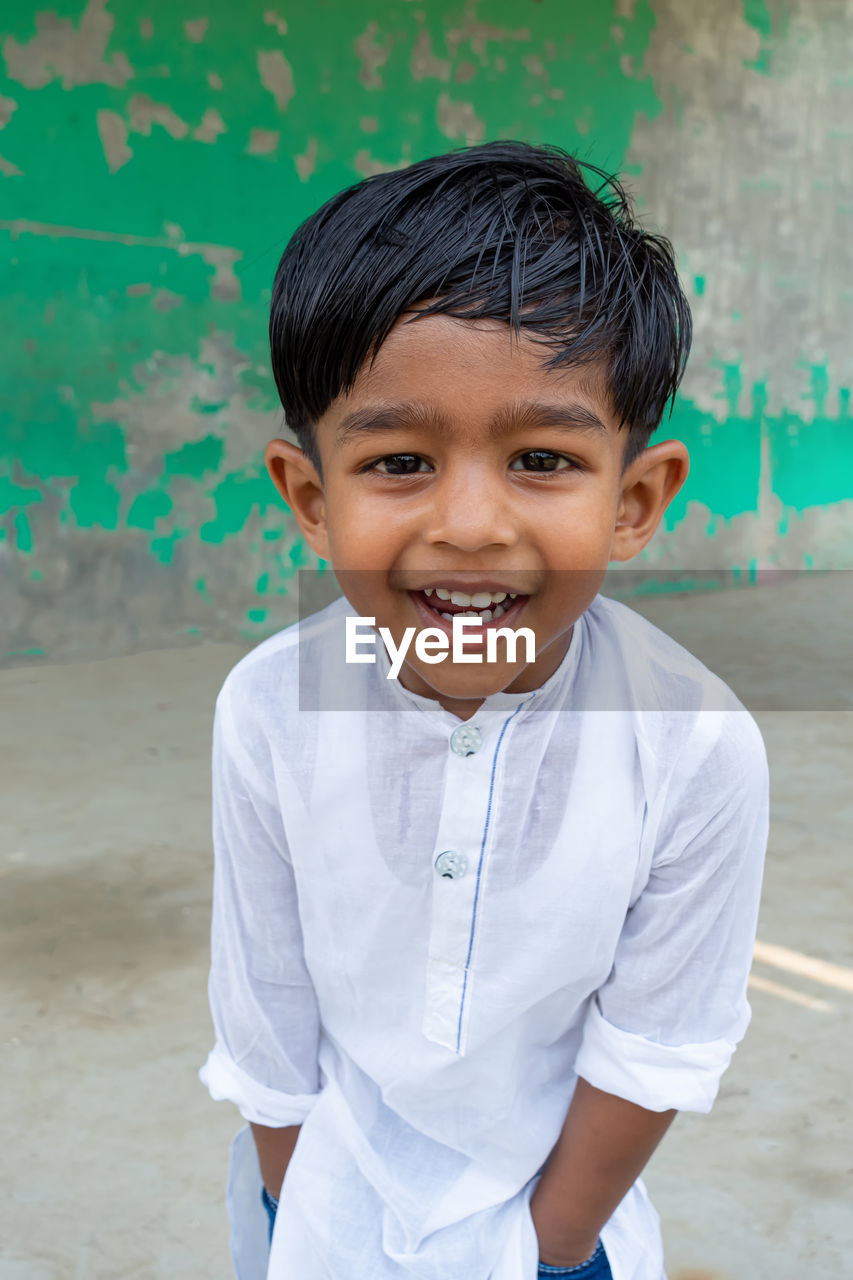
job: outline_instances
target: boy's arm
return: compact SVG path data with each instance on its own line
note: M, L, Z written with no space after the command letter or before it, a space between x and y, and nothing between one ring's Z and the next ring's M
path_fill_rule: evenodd
M594 1251L600 1231L641 1172L675 1116L676 1110L660 1112L648 1110L617 1096L603 1092L579 1077L562 1132L550 1155L531 1200L531 1212L538 1236L540 1260L553 1266L566 1267L582 1263Z
M251 702L234 693L230 676L217 699L212 756L214 872L209 999L216 1041L199 1075L214 1099L229 1099L251 1126L266 1190L277 1198L301 1126L319 1096L321 1083L318 1063L319 1011L313 984L306 966L295 875L265 739L251 722Z
M678 1110L709 1112L729 1061L750 1020L746 991L755 937L768 825L767 760L758 728L743 711L729 715L701 717L658 810L661 820L649 819L654 851L648 881L624 920L610 976L591 998L575 1063L576 1089L562 1130L530 1201L544 1262L571 1266L591 1255L603 1226L644 1167Z
M250 1126L256 1146L262 1178L267 1191L274 1199L278 1200L286 1171L294 1149L301 1127L300 1125L278 1128L273 1128L250 1122Z

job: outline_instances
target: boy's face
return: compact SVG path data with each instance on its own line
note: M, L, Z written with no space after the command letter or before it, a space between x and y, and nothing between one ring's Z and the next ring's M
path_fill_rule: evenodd
M666 507L686 478L688 463L684 444L671 440L648 449L623 472L628 430L619 431L596 367L548 372L543 366L552 350L494 320L469 321L438 315L397 324L383 344L372 369L364 366L350 395L338 398L315 426L324 481L297 447L276 439L267 448L267 467L314 551L329 561L354 611L388 628L398 646L407 627L453 629L439 611L479 610L485 599L453 603L425 593L427 589L508 593L496 607L506 611L483 626L533 629L536 659L528 663L523 642L512 662L502 641L496 645L498 662L427 664L410 647L399 677L407 688L433 698L464 719L473 714L484 697L497 691L524 692L540 686L557 668L569 646L573 624L596 596L610 560L629 560L650 539ZM466 644L466 653L485 655L484 639Z

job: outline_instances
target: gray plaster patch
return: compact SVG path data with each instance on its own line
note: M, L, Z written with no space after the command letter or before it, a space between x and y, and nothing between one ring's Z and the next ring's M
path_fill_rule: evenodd
M444 92L439 95L436 108L436 116L438 127L445 136L453 140L462 140L468 145L482 141L485 136L485 121L478 116L472 102L466 101L454 101Z
M157 124L177 140L185 137L189 131L189 127L168 104L157 102L143 94L136 94L130 100L128 107L130 119L130 129L150 137L152 124Z
M418 81L427 78L435 78L445 82L450 79L452 64L449 59L436 56L433 50L431 36L427 30L422 29L419 33L413 47L410 62L410 73L413 79Z
M118 113L107 109L101 109L96 112L96 125L106 161L110 172L115 173L133 157L133 151L127 144L128 131L126 123Z
M204 39L208 26L208 18L200 18L195 20L188 20L184 22L184 30L188 40L194 43L200 43Z
M35 17L36 33L29 41L19 42L10 36L3 44L8 76L31 89L43 88L58 76L66 89L81 85L100 83L115 87L124 86L134 73L125 53L115 52L107 59L106 50L115 20L107 11L108 0L89 0L76 28L69 19L61 18L53 11L37 13Z
M268 155L275 151L278 145L280 137L279 131L256 128L252 128L246 150L248 155Z
M261 83L271 93L280 112L285 112L295 92L293 74L291 65L280 50L258 51L257 62Z
M695 319L694 347L683 390L702 410L722 419L730 410L720 394L721 364L738 365L743 389L737 412L748 416L752 383L767 379L767 415L776 416L786 407L808 422L816 409L809 391L810 365L825 367L832 385L852 385L853 290L843 284L853 280L853 207L845 195L853 186L853 155L847 123L853 116L853 25L847 0L789 0L785 28L776 12L768 75L757 63L760 34L745 20L743 0L655 0L656 19L642 71L651 75L663 108L653 119L638 116L627 159L641 171L632 184L676 246ZM705 280L703 293L691 288L696 276Z
M0 95L0 129L4 128L8 123L18 106L17 102L10 98Z
M372 20L354 42L354 51L361 65L359 78L364 87L370 90L379 89L384 85L378 71L386 63L390 52L390 42L385 44L379 42L376 38L379 28L378 22Z
M214 143L220 135L227 131L226 126L219 112L214 108L207 108L198 127L194 130L192 135L195 140L207 143Z
M294 162L300 181L307 182L315 171L318 153L318 142L316 137L311 137L304 153L294 156Z

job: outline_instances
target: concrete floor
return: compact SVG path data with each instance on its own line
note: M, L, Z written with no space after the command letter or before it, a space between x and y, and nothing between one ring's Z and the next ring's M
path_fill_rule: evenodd
M212 1041L206 999L211 861L208 810L209 741L214 694L243 647L206 645L79 665L21 667L0 673L0 760L4 790L0 824L3 1001L0 1016L3 1051L0 1279L13 1280L226 1280L231 1275L223 1198L227 1144L241 1121L230 1104L212 1104L195 1075ZM758 939L824 962L808 973L797 959L765 952L754 968L753 1021L710 1116L680 1115L646 1172L648 1184L664 1223L669 1280L840 1280L853 1275L853 1152L848 1094L853 1056L853 932L850 927L853 733L853 685L847 672L850 610L838 601L849 575L836 574L698 596L645 598L640 607L728 679L757 713L769 751L773 786L772 831Z

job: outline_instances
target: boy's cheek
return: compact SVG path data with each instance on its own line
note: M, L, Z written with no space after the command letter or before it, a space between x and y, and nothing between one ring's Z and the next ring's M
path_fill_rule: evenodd
M385 586L385 571L344 567L348 560L352 560L354 551L357 555L357 548L351 548L350 555L343 557L333 543L330 549L330 558L337 582L342 592L358 614L362 616L377 616L377 623L389 625L398 629L392 618L380 616L389 613L389 600Z

